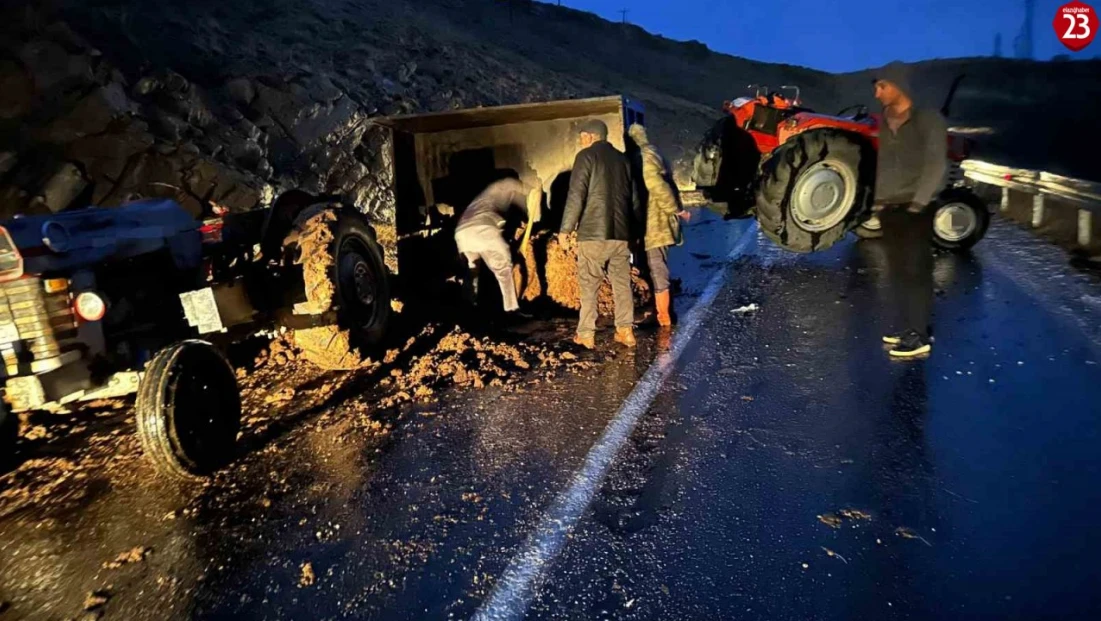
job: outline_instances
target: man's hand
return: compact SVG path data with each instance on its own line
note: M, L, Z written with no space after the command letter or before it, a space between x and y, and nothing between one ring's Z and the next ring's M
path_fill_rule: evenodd
M690 212L686 209L682 209L682 210L676 213L677 217L687 223L691 220L692 216Z
M563 247L567 245L571 234L564 232L560 232L557 237L558 239L559 245Z

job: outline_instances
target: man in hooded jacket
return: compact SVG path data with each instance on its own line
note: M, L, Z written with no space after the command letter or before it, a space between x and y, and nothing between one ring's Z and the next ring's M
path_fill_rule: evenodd
M653 287L656 311L659 325L665 327L672 326L670 283L670 274L668 266L668 248L678 244L680 233L679 218L687 222L691 216L689 212L684 210L674 189L667 164L655 146L651 144L644 127L633 123L628 130L628 135L638 148L637 156L640 161L635 166L641 170L641 179L645 189L646 226L644 244Z
M903 63L893 62L878 72L874 80L875 97L883 106L883 121L880 128L874 210L879 212L886 247L888 274L893 286L900 331L884 336L883 341L891 345L890 356L908 358L928 354L931 350L930 326L933 298L932 230L934 213L930 205L944 184L947 171L947 123L938 111L919 107L914 104L908 69Z

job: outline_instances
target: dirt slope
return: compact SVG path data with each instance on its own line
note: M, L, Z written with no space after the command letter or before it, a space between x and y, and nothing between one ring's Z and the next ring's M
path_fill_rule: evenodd
M801 85L807 104L826 112L870 98L866 72L838 76L803 68L761 62L714 53L698 42L676 42L582 12L545 4L516 2L514 8L488 0L263 0L213 1L62 0L4 4L0 36L0 216L85 204L115 204L137 196L170 195L199 212L206 201L246 210L291 187L344 194L384 220L391 210L379 172L388 164L386 149L368 128L372 115L623 93L644 101L655 140L674 160L685 160L723 101L743 93L748 83ZM979 156L1097 179L1097 165L1086 149L1101 137L1093 111L1101 85L1101 61L1042 63L987 59L921 62L917 67L920 98L938 105L953 75L968 72L953 124L993 128Z

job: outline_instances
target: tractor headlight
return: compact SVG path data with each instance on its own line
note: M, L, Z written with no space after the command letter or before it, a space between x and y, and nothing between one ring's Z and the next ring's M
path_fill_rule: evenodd
M94 292L86 291L78 294L75 299L73 305L74 311L79 318L87 322L93 322L101 320L104 316L106 312L106 302L101 296Z

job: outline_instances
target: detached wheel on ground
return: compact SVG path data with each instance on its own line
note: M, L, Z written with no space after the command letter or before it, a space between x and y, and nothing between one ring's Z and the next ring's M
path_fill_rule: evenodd
M296 307L296 313L318 316L323 325L295 330L294 339L306 359L324 369L345 370L356 368L363 361L359 351L380 343L385 336L391 313L391 300L388 274L382 249L377 242L375 232L363 216L350 207L342 208L323 205L309 208L299 216L286 245L294 246L296 261L302 266L306 303Z
M775 150L763 166L756 198L756 216L763 232L782 248L797 252L812 252L826 249L840 240L866 218L872 202L875 161L875 153L861 137L843 131L825 129L809 131L793 138Z
M984 237L990 223L990 213L984 201L967 188L952 188L941 193L930 208L935 210L933 221L933 242L935 246L946 250L961 251L970 249Z
M234 371L219 351L205 341L189 340L168 347L160 351L149 364L139 386L136 404L138 434L145 454L159 472L177 479L192 479L210 475L230 462L234 457L241 416L241 404Z
M853 231L857 236L863 239L877 239L883 237L882 225L878 215L873 214Z

